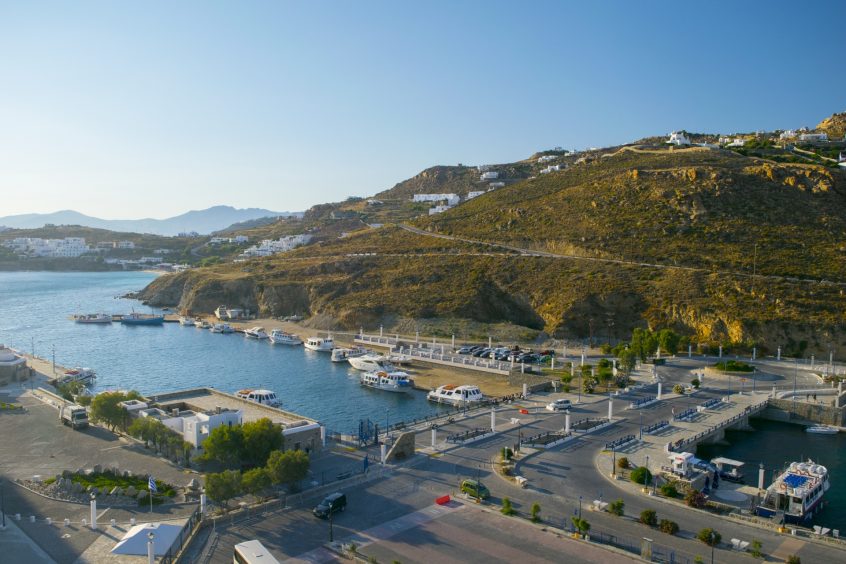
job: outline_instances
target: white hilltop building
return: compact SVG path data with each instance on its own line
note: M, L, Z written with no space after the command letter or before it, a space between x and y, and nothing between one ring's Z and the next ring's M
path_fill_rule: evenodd
M779 139L782 140L791 139L797 137L798 134L796 130L785 130L779 135Z
M498 179L499 175L500 174L496 171L486 171L481 174L480 179L482 181L490 180L494 180Z
M415 202L438 202L445 201L447 206L455 206L460 202L460 198L457 194L451 193L440 194L415 194L411 200Z
M3 243L4 246L23 256L32 257L75 258L91 251L90 246L86 244L85 239L80 237L67 237L63 239L21 238L16 238Z
M450 209L451 209L452 206L444 205L438 205L433 207L428 210L428 215L433 215L437 214L442 213Z
M540 174L547 174L551 172L558 171L560 171L566 169L566 165L557 164L555 165L549 165L543 169L540 170Z
M505 186L505 182L499 181L495 181L497 182L493 182L489 183L489 190L500 188Z
M666 142L666 144L678 146L686 146L691 145L691 140L682 132L672 132Z
M481 195L485 193L485 191L469 191L466 197L467 201L468 200L472 199Z
M829 140L827 133L804 133L799 136L799 140L807 142L824 142Z
M258 245L254 245L246 249L239 255L241 258L260 257L268 256L279 253L289 251L306 244L311 240L312 234L299 234L297 235L286 236L276 240L265 239L261 241Z
M559 157L556 155L541 155L537 160L538 163L543 163L548 162L554 160Z

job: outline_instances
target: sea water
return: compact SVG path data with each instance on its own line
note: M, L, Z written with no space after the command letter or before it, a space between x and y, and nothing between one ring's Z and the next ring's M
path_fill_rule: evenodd
M154 273L132 272L92 273L15 272L0 274L0 343L51 360L55 350L55 364L67 367L89 367L97 373L96 391L111 389L139 390L143 395L204 386L232 393L243 388L265 388L275 391L282 401L284 409L319 420L333 431L351 433L357 429L360 420L367 419L380 426L419 418L442 411L446 407L426 401L425 392L392 393L361 387L358 373L346 363L332 363L329 354L249 339L238 333L225 335L172 323L155 326L129 326L119 324L77 324L70 317L76 313L127 313L133 310L143 313L152 311L137 301L119 297L141 289L154 279Z

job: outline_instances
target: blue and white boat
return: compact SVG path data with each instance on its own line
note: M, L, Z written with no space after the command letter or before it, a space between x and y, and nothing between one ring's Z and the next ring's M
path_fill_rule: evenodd
M810 459L806 462L793 462L767 489L756 511L757 515L764 517L779 517L783 514L785 523L808 524L813 517L822 507L824 494L829 488L829 477L827 468L821 465L816 464Z
M412 388L411 383L406 373L402 372L394 372L374 371L372 372L367 372L361 375L360 380L361 385L379 390L393 392L406 392Z
M121 316L120 321L121 324L130 325L162 325L164 322L164 315L144 314L133 312Z

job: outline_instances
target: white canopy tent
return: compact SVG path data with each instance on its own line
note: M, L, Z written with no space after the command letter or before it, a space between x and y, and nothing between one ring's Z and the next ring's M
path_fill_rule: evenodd
M152 532L154 536L153 541L155 556L162 556L169 550L180 533L183 527L178 525L163 523L149 523L133 526L115 546L110 552L116 554L147 556L147 550L148 534Z

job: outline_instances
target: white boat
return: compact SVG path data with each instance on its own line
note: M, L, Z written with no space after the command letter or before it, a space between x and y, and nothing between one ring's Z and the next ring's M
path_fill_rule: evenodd
M456 385L451 384L441 386L434 390L430 391L427 395L427 400L439 403L444 403L457 406L479 403L483 401L484 397L477 386L469 385Z
M64 374L57 379L59 383L64 384L72 382L81 382L87 386L93 385L96 379L96 373L91 368L74 368L64 372Z
M178 321L181 326L194 326L196 320L190 317L184 316L180 316L182 317L179 317Z
M209 329L211 326L211 324L204 320L197 320L193 323L195 327L201 329Z
M806 428L805 432L809 433L820 434L835 434L839 433L839 428L827 425L815 425Z
M295 346L303 344L303 342L297 335L285 332L284 330L278 329L273 329L269 338L271 343Z
M404 365L411 364L412 360L412 357L406 354L396 353L389 353L387 356L387 360L391 363L395 365Z
M762 501L756 508L757 515L764 517L774 517L783 515L785 523L807 524L821 507L823 495L830 488L828 469L809 460L805 463L794 462L767 488Z
M334 348L334 342L331 336L327 336L326 338L312 337L308 338L304 343L304 347L310 350L322 352L331 352Z
M215 323L210 329L212 333L227 334L234 333L235 329L227 323Z
M350 358L349 361L350 365L355 369L368 372L373 371L383 371L390 372L395 370L395 367L387 359L384 355L369 353L356 357Z
M359 347L354 347L352 348L336 348L332 350L331 361L334 362L345 362L351 359L361 357L369 353L366 349Z
M406 373L402 372L373 371L364 373L360 377L360 383L364 386L384 391L395 392L405 392L411 389L411 383Z
M244 330L244 334L246 338L258 339L259 340L267 339L268 335L263 327L257 326L252 328Z
M73 316L73 318L76 323L87 324L101 324L112 323L112 316L108 314L100 313L96 314L78 314Z
M235 395L240 398L260 404L278 408L282 405L280 400L276 396L275 392L264 389L243 389L238 391Z

